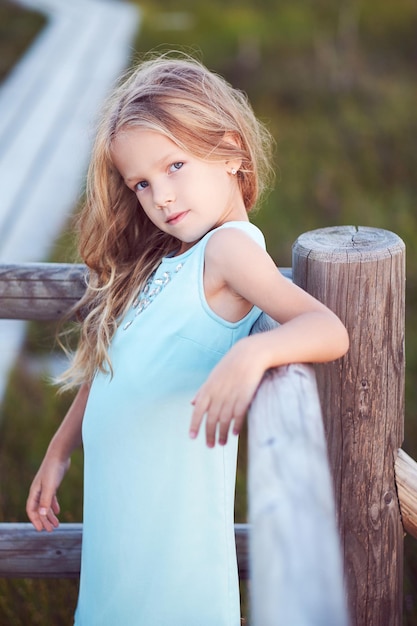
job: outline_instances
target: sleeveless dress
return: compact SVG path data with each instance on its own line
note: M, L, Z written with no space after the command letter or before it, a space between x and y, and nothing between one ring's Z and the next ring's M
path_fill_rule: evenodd
M188 433L192 414L191 400L210 372L235 342L248 333L261 311L255 307L240 322L232 323L224 320L210 309L204 295L203 276L205 247L214 229L184 254L164 259L121 323L113 338L110 352L114 376L97 373L91 388L83 422L84 468L84 517L80 589L75 618L75 626L240 626L239 593L234 532L234 494L237 450L237 437L230 435L227 446L206 447L204 421L197 440L191 440ZM261 246L265 246L262 233L250 222L228 222L219 228L237 228L246 232Z

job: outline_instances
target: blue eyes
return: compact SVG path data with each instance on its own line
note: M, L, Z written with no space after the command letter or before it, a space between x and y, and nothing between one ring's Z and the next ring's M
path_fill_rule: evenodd
M170 165L169 168L169 172L175 172L179 170L183 167L184 163L185 162L178 161L180 162L175 162ZM142 191L146 189L149 185L148 181L144 180L142 181L141 181L135 185L135 191Z

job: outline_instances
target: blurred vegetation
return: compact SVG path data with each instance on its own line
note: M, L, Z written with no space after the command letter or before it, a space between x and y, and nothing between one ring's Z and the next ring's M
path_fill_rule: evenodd
M52 392L41 363L30 358L31 353L50 352L53 345L54 329L51 325L34 325L28 337L28 348L19 359L11 375L5 398L0 411L0 520L10 522L26 520L25 505L28 488L38 467L47 444L70 403L71 397L59 396ZM71 623L78 592L78 580L12 580L0 579L0 625L5 626L59 626ZM36 12L25 10L7 0L0 0L0 82L6 76L46 23L45 18ZM82 459L80 451L73 456L68 490L63 490L60 499L63 511L61 519L68 522L79 521L82 517ZM68 240L66 236L56 246L57 251ZM67 255L70 246L66 245Z
M406 395L406 438L404 448L417 459L417 326L415 322L417 298L417 184L416 117L417 5L415 0L380 1L376 10L371 0L345 0L344 4L325 0L235 0L198 3L192 0L146 0L137 3L142 13L142 25L136 41L136 59L150 50L180 49L198 57L210 68L224 75L231 83L247 92L257 115L267 123L276 139L276 186L253 219L265 233L269 250L279 266L291 265L291 245L300 233L320 227L343 224L362 225L390 229L403 238L407 246ZM0 518L9 521L25 519L24 504L28 487L52 432L65 411L64 398L51 398L50 387L27 367L32 353L49 352L54 330L50 325L30 325L26 351L14 370L4 406L0 443L0 477L7 475L14 487L13 494L0 489ZM76 595L74 581L49 582L45 581L0 581L0 624L70 624ZM404 626L417 624L417 560L415 540L406 539ZM81 519L81 459L76 459L61 494L64 520ZM236 510L237 521L245 521L245 461L243 444L239 461ZM53 259L73 260L66 243L60 243ZM16 615L13 609L21 598L33 609L31 613ZM57 601L52 597L59 588Z
M0 81L2 81L12 67L33 40L46 21L44 17L38 13L22 9L8 0L0 0Z
M38 468L47 444L69 406L70 398L51 393L44 377L40 375L39 368L34 372L29 361L22 355L11 375L3 406L0 445L0 475L1 479L0 502L0 521L27 521L25 506L28 488ZM78 580L14 580L0 579L0 623L4 626L58 626L71 623L78 592ZM62 510L61 521L73 522L82 520L82 464L81 451L73 454L71 470L68 479L68 489L63 489L59 497ZM6 483L11 487L6 490Z

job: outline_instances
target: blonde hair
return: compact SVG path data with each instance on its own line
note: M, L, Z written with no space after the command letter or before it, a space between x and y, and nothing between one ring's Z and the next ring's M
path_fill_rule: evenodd
M252 210L268 184L271 168L270 161L272 142L270 134L256 118L244 94L233 88L221 77L211 72L196 60L185 56L173 57L172 53L146 60L133 70L114 92L105 105L98 128L87 177L86 200L78 221L80 255L90 270L86 293L73 312L84 317L79 345L71 366L61 378L67 388L83 382L91 382L97 370L113 373L107 349L120 320L132 300L163 256L178 248L178 241L157 229L142 211L135 193L127 187L112 161L112 143L121 129L136 127L159 132L196 157L208 160L241 159L242 164L238 174L238 182L247 211Z

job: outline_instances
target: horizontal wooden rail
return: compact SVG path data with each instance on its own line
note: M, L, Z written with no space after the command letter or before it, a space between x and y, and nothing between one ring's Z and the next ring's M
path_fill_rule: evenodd
M51 533L36 531L30 523L0 523L0 577L5 578L73 578L79 576L80 570L82 535L82 523L63 523ZM249 578L248 549L249 528L247 524L235 524L235 534L239 572L239 578L244 579Z
M38 320L54 320L62 318L82 296L86 287L86 279L87 271L85 265L75 264L27 263L23 264L6 264L0 265L0 318L5 319Z
M62 524L51 533L43 532L37 532L30 523L1 523L0 528L0 576L6 578L65 578L78 577L80 570L80 564L82 533L82 524Z
M0 319L41 320L47 321L60 319L66 315L69 310L82 296L85 290L88 271L85 265L79 264L35 263L24 263L20 264L0 264ZM291 278L292 272L291 268L281 268L281 273L288 278Z
M400 505L402 521L405 532L417 539L417 462L413 459L401 449L399 449L395 463L395 471L396 483Z

